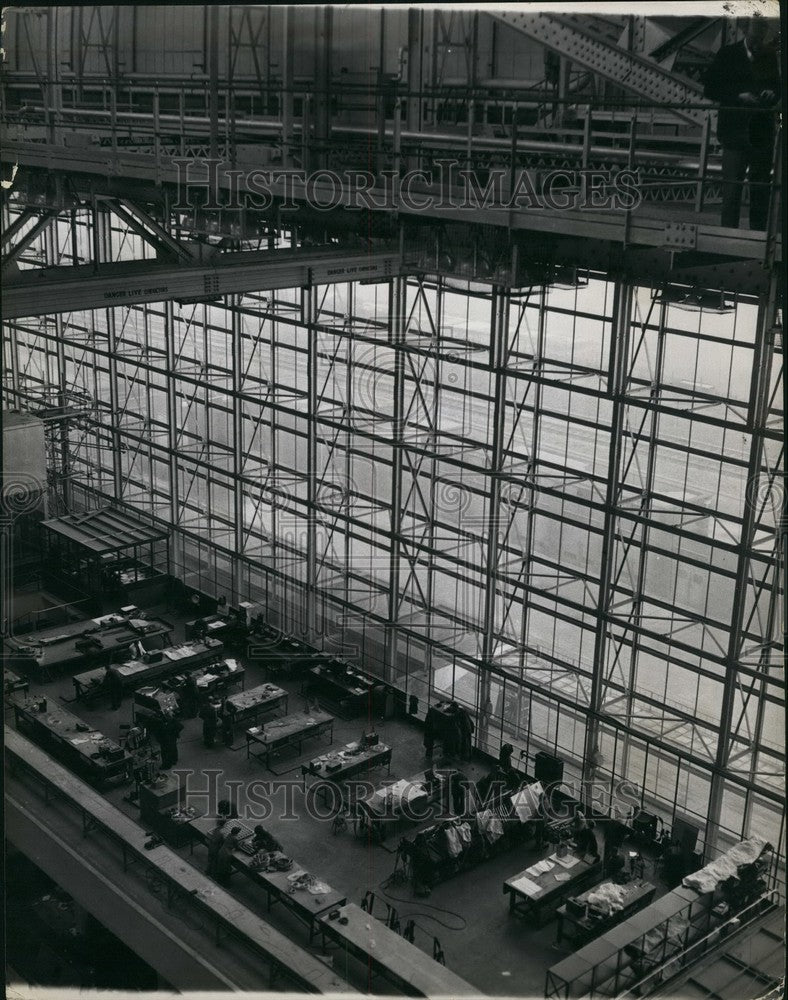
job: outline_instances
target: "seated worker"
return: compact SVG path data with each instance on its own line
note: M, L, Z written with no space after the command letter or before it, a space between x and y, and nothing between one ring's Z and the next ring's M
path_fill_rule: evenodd
M282 846L274 836L264 829L263 825L257 824L254 829L252 845L255 851L263 851L267 852L282 851Z
M223 799L218 802L217 809L219 816L225 820L229 819L238 818L238 811L234 804L229 799Z

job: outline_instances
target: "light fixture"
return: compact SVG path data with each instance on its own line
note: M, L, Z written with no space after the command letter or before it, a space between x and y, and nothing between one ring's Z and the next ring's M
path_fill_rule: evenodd
M587 274L581 274L576 266L558 266L554 268L552 275L548 279L547 283L549 287L566 290L571 290L588 285L588 279Z
M723 314L733 312L736 304L727 300L724 290L694 289L680 298L671 300L662 298L662 301L667 301L679 309L696 312L702 311Z

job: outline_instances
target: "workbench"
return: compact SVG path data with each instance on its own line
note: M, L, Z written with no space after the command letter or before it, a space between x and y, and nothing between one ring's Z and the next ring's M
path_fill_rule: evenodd
M373 972L381 976L405 994L411 996L479 996L479 990L465 981L354 903L339 906L339 914L331 920L330 911L317 920L324 949L328 938L359 960ZM345 917L348 923L339 922Z
M367 774L374 768L386 765L390 774L392 751L389 746L379 743L360 750L357 743L350 743L340 750L336 750L316 758L301 767L305 789L307 775L329 781L339 786L341 782L361 774Z
M108 663L118 659L118 654L126 650L135 642L168 641L173 625L160 619L135 618L120 614L110 614L98 618L70 624L17 638L5 639L8 664L31 674L39 681L48 681L56 674L75 668L89 660L94 663Z
M203 704L212 696L225 693L229 688L240 686L241 690L245 690L245 669L235 658L228 658L217 664L206 666L190 672L188 676L195 684L198 694L199 703ZM223 664L226 669L221 669Z
M197 666L202 663L209 663L220 658L224 645L218 640L208 638L201 642L186 643L156 651L154 663L136 660L115 664L113 668L117 671L124 691L133 690L147 684L156 679L163 679ZM88 701L109 693L105 683L105 668L96 668L73 676L73 681L77 700Z
M348 718L368 711L373 688L378 682L359 671L337 661L332 661L310 668L307 673L307 693L315 693L317 697L326 699L332 707L336 704Z
M356 823L360 826L366 826L378 839L383 840L394 826L402 822L420 823L430 818L430 806L439 801L450 802L449 783L451 772L434 772L434 780L428 780L424 771L410 778L384 782L369 798L358 800L356 804Z
M233 726L246 721L256 721L260 717L283 707L286 714L288 703L288 693L283 689L271 684L263 684L228 697L225 701L225 709L230 715Z
M40 697L32 698L21 693L10 696L9 701L14 710L16 728L21 732L26 732L37 744L77 772L99 786L115 779L129 780L134 759L127 751L57 703Z
M509 894L509 911L529 917L539 924L546 909L554 913L557 905L595 882L602 876L603 868L601 860L589 862L571 853L562 858L553 853L543 860L550 865L550 870L543 872L534 870L544 862L535 862L527 869L507 879L503 885L503 894ZM568 879L562 880L556 876L569 875Z
M29 688L29 682L7 668L3 669L3 685L4 695L7 697L15 693L26 693Z
M262 725L250 728L246 730L247 757L265 758L266 767L269 766L271 754L296 745L300 754L302 743L305 739L313 738L328 732L332 744L334 718L326 712L319 710L311 713L304 712L280 717Z
M624 885L623 907L605 916L573 912L566 903L557 908L558 925L557 944L566 936L575 944L584 943L605 932L649 904L653 900L656 890L655 886L642 880L637 880ZM588 890L577 898L577 903L585 905L588 896L597 890L599 885Z
M234 868L241 872L266 893L268 911L277 903L281 903L309 928L310 945L314 936L319 930L318 919L346 901L346 895L330 887L318 876L314 877L327 888L327 892L314 894L305 889L291 890L293 878L299 873L305 874L305 869L295 861L288 872L269 872L252 867L252 855L237 848L232 855ZM194 836L205 844L209 835L216 825L215 820L199 816L190 822ZM239 842L249 839L254 834L249 824L235 819L228 819L222 828L225 835L235 826L240 826Z

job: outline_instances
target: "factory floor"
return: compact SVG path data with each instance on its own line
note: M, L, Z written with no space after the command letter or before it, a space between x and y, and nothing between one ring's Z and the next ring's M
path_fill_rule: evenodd
M289 750L271 762L277 774L266 769L263 761L247 758L243 728L237 729L231 750L218 741L213 749L204 748L200 719L186 719L179 743L178 769L197 772L191 780L204 787L203 769L219 770L219 797L224 795L229 781L242 790L253 778L282 783L271 791L274 811L264 824L297 863L347 895L348 900L360 904L368 890L376 894L374 916L386 919L388 904L396 910L402 927L411 918L416 922L415 944L431 955L435 937L441 944L448 967L485 994L543 998L546 970L574 950L568 941L556 944L556 921L536 929L508 912L508 898L502 892L503 881L549 852L519 845L435 887L428 899L414 898L410 883L388 882L396 866L397 831L381 845L357 839L351 826L335 835L330 819L311 816L306 812L300 764L325 751L327 736L305 742L301 755ZM333 745L338 746L358 738L364 729L374 728L381 741L393 747L391 777L408 778L426 768L421 726L407 719L335 719ZM303 947L321 952L317 938L310 947L306 928L280 906L267 913L262 892L236 872L229 890ZM118 739L121 725L132 723L130 697L114 712L104 700L88 706L72 701L68 708L109 737ZM386 983L367 981L367 970L361 964L334 954L334 968L359 989L386 993ZM75 691L69 674L45 684L31 684L31 691L71 700ZM139 818L138 808L127 800L129 786L107 789L106 796L128 816ZM299 681L276 680L290 692L288 713L305 708ZM269 679L258 665L244 661L246 690ZM489 761L475 760L459 764L463 772L476 781L489 770ZM177 850L201 869L206 864L205 848L196 844L191 855L188 846ZM165 608L153 610L177 625L172 641L183 640L183 621ZM368 778L376 784L388 776L385 768L372 771ZM652 863L647 863L645 877L664 891L655 876ZM202 800L193 802L199 812L207 811ZM435 768L441 768L440 751L436 748ZM410 826L401 831L410 837L417 828Z

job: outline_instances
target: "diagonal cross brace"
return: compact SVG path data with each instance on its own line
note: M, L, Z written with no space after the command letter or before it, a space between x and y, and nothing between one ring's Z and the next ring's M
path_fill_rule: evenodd
M703 102L701 86L693 81L682 79L644 57L624 50L617 45L605 41L558 15L509 10L490 15L498 21L519 31L560 55L631 92L656 104L697 104ZM709 113L702 108L670 108L676 115L694 124L703 125Z

